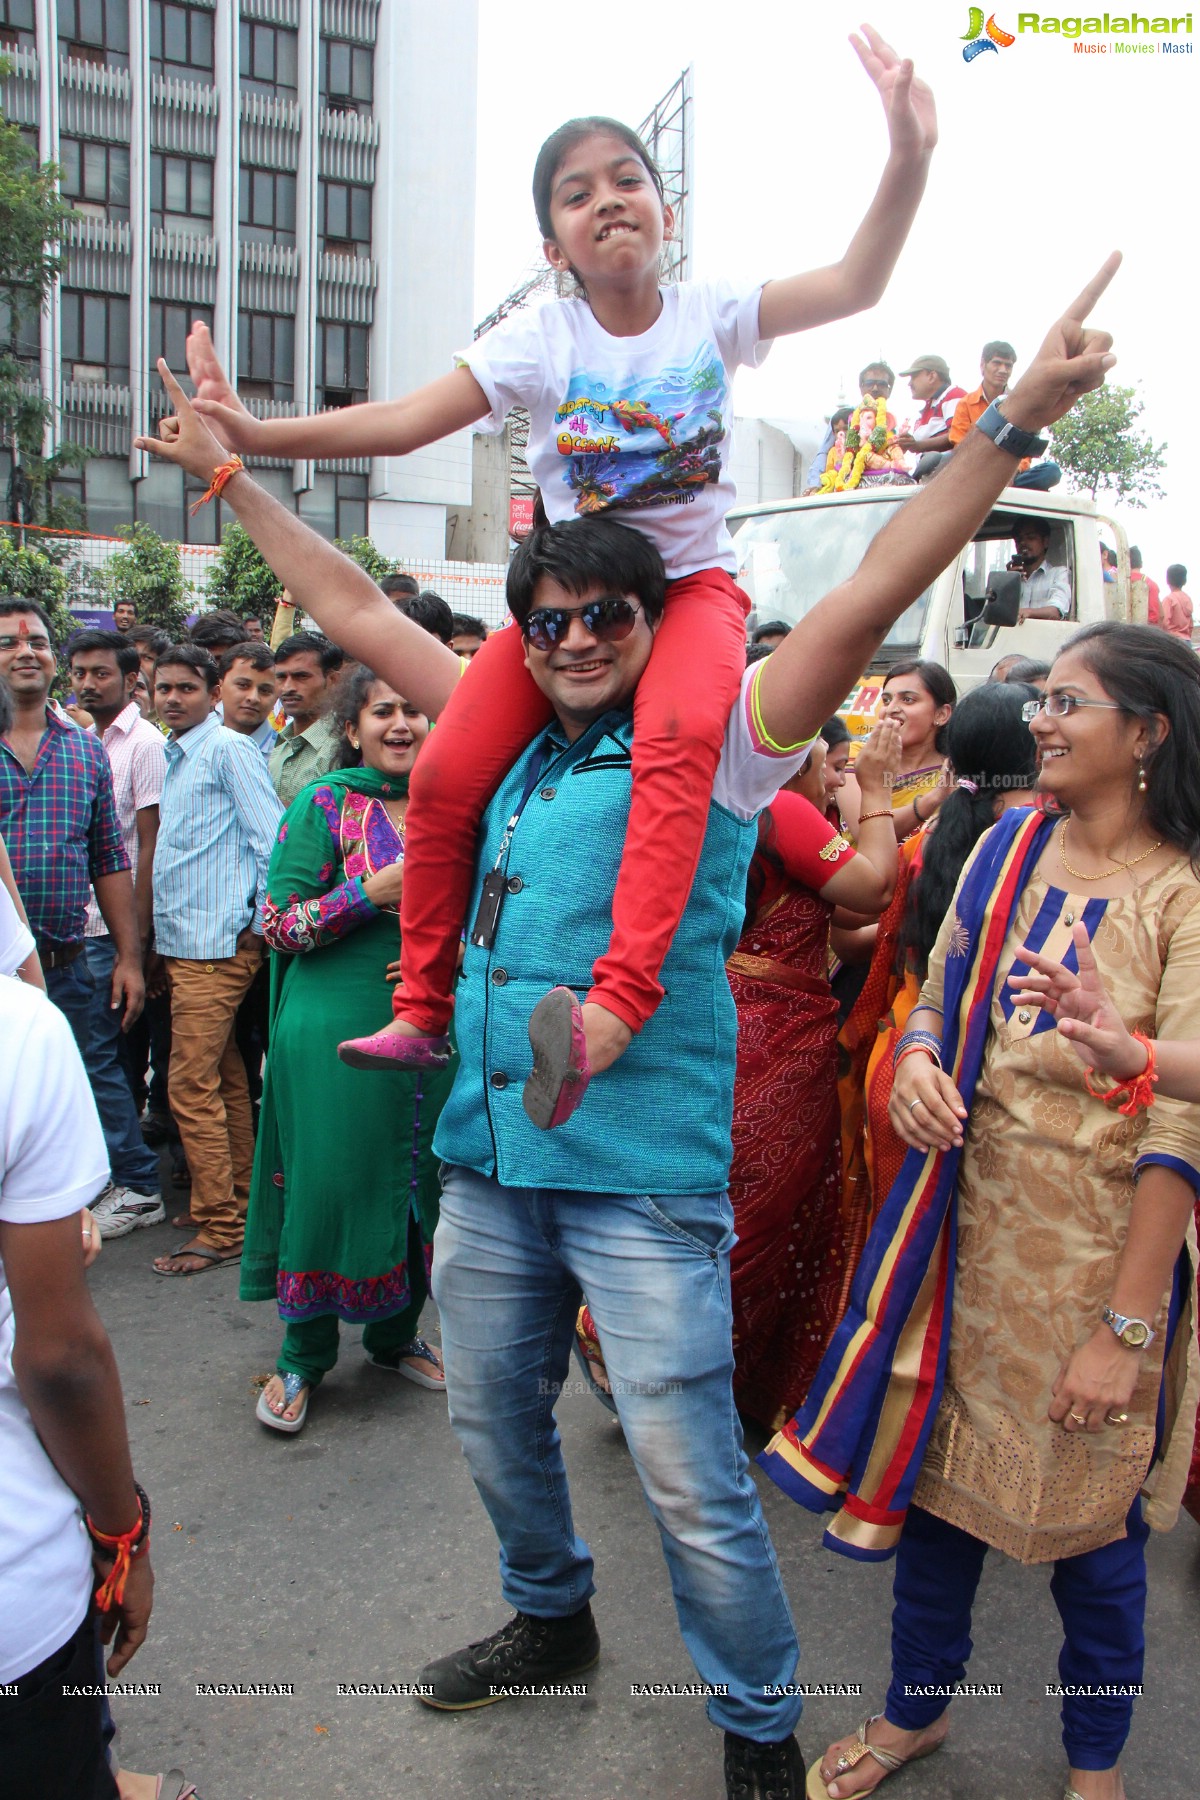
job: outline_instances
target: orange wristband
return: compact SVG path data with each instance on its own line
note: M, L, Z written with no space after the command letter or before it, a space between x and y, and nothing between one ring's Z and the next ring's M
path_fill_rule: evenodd
M1116 1083L1111 1089L1102 1092L1093 1086L1089 1072L1085 1070L1085 1086L1092 1097L1102 1099L1107 1104L1117 1100L1123 1093L1129 1097L1116 1108L1124 1116L1132 1117L1139 1109L1148 1108L1154 1103L1153 1088L1157 1080L1155 1043L1143 1034L1135 1031L1130 1035L1146 1048L1147 1064L1140 1074Z
M890 808L879 809L860 814L859 823L860 824L879 818L893 818L893 810Z
M214 469L209 487L190 508L191 515L195 515L201 507L214 498L219 496L229 479L236 473L245 470L241 457L235 454Z

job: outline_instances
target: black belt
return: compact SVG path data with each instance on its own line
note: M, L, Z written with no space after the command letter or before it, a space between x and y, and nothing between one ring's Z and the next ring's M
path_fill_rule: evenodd
M52 945L47 942L39 941L36 946L39 960L44 970L54 970L71 964L83 953L85 947L83 942L65 945L59 944Z

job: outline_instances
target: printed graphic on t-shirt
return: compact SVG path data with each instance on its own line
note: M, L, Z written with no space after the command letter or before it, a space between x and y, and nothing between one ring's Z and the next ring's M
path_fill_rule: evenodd
M720 448L726 433L727 377L720 355L711 341L702 343L688 365L616 384L582 370L572 376L564 399L555 411L556 446L562 461L562 480L573 493L576 513L589 514L612 509L688 504L700 488L720 481Z

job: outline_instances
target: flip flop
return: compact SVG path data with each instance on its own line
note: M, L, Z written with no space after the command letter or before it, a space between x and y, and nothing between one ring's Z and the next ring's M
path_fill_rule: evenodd
M446 1387L441 1361L423 1338L417 1338L390 1354L386 1360L377 1355L372 1355L368 1358L374 1365L395 1373L416 1384L425 1388L444 1392ZM435 1375L429 1375L409 1365L407 1358L414 1358L428 1362L435 1371Z
M545 1131L565 1123L580 1105L592 1075L587 1056L582 1009L574 993L569 988L555 987L538 1002L529 1020L528 1033L535 1063L523 1091L523 1107L534 1125Z
M366 1070L391 1069L426 1070L445 1067L449 1061L450 1039L445 1035L404 1036L384 1028L372 1035L343 1041L337 1047L338 1058L350 1067Z
M311 1389L306 1394L302 1408L294 1419L289 1420L273 1412L265 1400L265 1385L256 1404L256 1416L263 1425L285 1434L294 1434L299 1432L305 1425ZM293 1372L279 1372L284 1388L285 1408L293 1404L302 1388L308 1386L303 1377Z
M157 1777L156 1800L200 1800L195 1786L187 1781L183 1771L174 1769Z
M181 1277L186 1278L206 1272L213 1268L242 1261L243 1246L239 1244L231 1250L223 1251L204 1246L192 1245L182 1245L168 1254L171 1259L183 1255L194 1256L202 1260L207 1267L196 1270L172 1270L159 1268L152 1262L151 1267L155 1274L166 1277Z

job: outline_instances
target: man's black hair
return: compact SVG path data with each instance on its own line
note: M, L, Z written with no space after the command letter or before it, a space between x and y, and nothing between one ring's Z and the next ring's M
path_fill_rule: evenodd
M40 604L33 600L18 596L5 595L0 597L0 617L8 617L21 613L33 613L38 617L53 642L54 632L49 616Z
M1188 571L1186 566L1180 563L1173 563L1166 569L1166 579L1169 587L1178 590L1183 589L1188 579Z
M191 641L216 655L234 644L246 641L245 622L229 608L217 608L200 615L188 631Z
M1132 544L1129 548L1129 560L1131 568L1135 570L1141 570L1143 567L1143 557L1139 547Z
M571 594L579 596L597 587L618 594L634 594L640 602L648 622L654 624L663 615L666 573L658 550L645 534L609 519L578 518L534 529L516 551L507 573L506 594L509 610L520 625L534 608L534 590L541 577L549 577Z
M74 633L68 641L65 650L68 667L77 653L93 651L111 654L121 675L126 676L137 673L140 668L140 656L136 645L121 633L89 628Z
M487 625L482 619L456 612L452 614L453 635L467 635L476 636L485 641L489 635Z
M994 356L1005 358L1015 363L1017 359L1017 353L1011 344L1004 340L989 340L983 347L981 354L981 361L986 362Z
M785 622L781 620L771 620L756 626L751 642L757 646L765 637L773 635L785 636L790 633L791 627Z
M301 654L310 653L319 657L322 672L327 675L340 671L345 659L341 648L322 635L308 631L300 631L284 639L275 652L274 660L277 667Z
M396 600L416 597L420 592L420 585L411 575L398 571L383 577L378 584L382 592L389 598Z
M747 667L764 660L773 653L773 646L763 643L754 643L747 649L746 658Z
M874 359L862 368L858 377L858 384L861 391L866 376L873 371L885 373L893 387L896 379L894 372L888 364L881 359Z
M433 591L427 590L418 593L415 597L402 599L398 602L400 611L431 635L448 645L454 633L453 614L447 602Z
M120 607L125 606L133 609L136 621L137 615L137 602L129 596L123 596L114 603L112 609L114 613Z
M246 640L222 652L218 665L222 678L228 673L235 662L242 660L249 662L254 669L262 671L273 670L276 663L275 655L267 644L256 640Z
M156 673L164 667L179 666L190 668L199 675L210 692L220 686L221 677L216 663L206 649L192 641L171 644L156 660Z
M145 648L147 652L157 657L169 646L171 641L168 633L158 627L148 624L139 624L131 628L124 635L131 643Z

